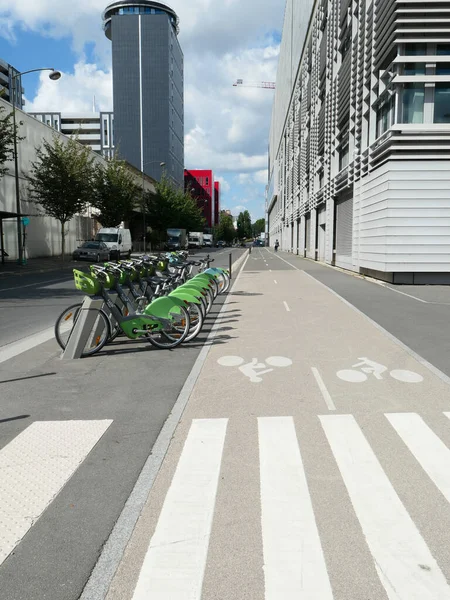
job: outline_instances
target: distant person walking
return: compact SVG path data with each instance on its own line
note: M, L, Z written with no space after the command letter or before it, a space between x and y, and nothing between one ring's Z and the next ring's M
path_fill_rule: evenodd
M274 247L276 253L278 251L279 243L278 239L276 239Z

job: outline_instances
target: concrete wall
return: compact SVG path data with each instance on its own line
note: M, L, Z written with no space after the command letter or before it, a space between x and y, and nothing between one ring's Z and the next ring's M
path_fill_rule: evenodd
M36 158L36 149L42 145L43 140L52 141L54 135L67 142L67 137L18 109L16 115L19 126L19 136L26 138L18 144L19 178L19 185L21 204L21 213L30 217L30 223L26 230L26 249L28 258L56 255L60 254L61 244L61 235L59 222L52 218L43 216L38 206L30 202L26 175L30 172L31 164ZM69 254L82 240L90 239L94 232L94 223L89 211L85 215L76 217L66 225L66 249ZM14 165L12 160L5 165L9 169L6 175L0 179L0 213L16 213ZM8 218L3 221L5 251L9 254L10 259L17 259L17 227L15 218ZM12 109L10 104L0 99L0 105L5 107L8 112ZM94 159L105 166L105 160L93 152ZM140 182L139 176L135 174L136 182Z
M359 261L355 255L355 266L387 272L450 272L450 174L448 161L390 161L363 179L361 199L358 198L359 189L355 188L355 201L361 202L361 217L360 232L355 232L354 244L359 242L360 254Z

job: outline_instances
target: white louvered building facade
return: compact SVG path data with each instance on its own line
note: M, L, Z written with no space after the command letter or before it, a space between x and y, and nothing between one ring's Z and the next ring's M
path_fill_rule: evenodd
M269 182L267 196L267 216L270 245L278 238L282 249L324 262L399 283L450 282L450 1L436 0L306 0L301 2L287 1L269 143Z

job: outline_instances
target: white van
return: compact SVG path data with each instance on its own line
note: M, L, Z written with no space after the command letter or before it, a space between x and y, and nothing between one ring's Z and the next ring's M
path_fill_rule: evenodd
M130 256L132 251L132 246L131 233L129 229L117 228L101 228L97 234L94 240L103 242L107 245L110 251L110 256L112 260L120 259L121 256Z

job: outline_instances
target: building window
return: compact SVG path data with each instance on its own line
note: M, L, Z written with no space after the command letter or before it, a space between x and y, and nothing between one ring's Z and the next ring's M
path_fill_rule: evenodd
M406 63L404 66L403 70L403 74L406 75L425 75L425 65L420 63Z
M103 120L104 134L104 144L105 146L109 146L108 133L108 126L107 119L105 119Z
M438 44L436 50L436 54L439 56L446 56L450 55L450 44Z
M434 123L450 123L450 83L437 83L435 87L434 117Z
M442 63L440 64L436 64L436 75L450 75L450 63Z
M425 43L414 43L412 44L407 44L405 48L405 55L410 56L422 56L427 54L427 44Z
M388 130L391 126L393 122L394 108L394 97L391 97L388 101L384 102L378 109L377 114L377 137L379 137Z
M423 84L413 84L406 84L403 89L402 106L403 110L402 119L402 123L407 123L416 124L423 123L424 115L424 104L425 90Z
M339 171L340 171L349 165L349 147L348 140L340 147L339 152Z
M206 181L205 185L208 186L209 184L209 177L206 177Z

